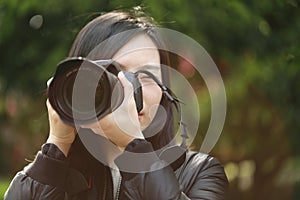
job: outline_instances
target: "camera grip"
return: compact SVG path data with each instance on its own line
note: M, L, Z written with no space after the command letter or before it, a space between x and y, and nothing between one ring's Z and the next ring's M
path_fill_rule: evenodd
M143 104L142 89L141 85L137 77L137 74L130 72L124 71L124 74L127 80L133 85L134 99L136 103L136 107L138 114L143 108Z

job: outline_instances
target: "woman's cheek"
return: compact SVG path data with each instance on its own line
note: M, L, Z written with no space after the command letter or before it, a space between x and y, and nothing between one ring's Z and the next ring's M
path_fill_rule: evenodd
M146 89L145 92L143 92L144 103L147 110L146 109L147 114L151 120L153 119L154 115L155 115L160 103L162 95L161 89L157 86L151 86L153 87L149 87L147 91Z

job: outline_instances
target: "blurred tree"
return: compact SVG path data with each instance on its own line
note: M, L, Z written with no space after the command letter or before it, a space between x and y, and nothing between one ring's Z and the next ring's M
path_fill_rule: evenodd
M283 174L291 163L296 163L291 174L299 174L299 159L300 97L299 38L298 34L300 30L299 2L294 0L282 1L249 1L229 0L220 2L215 0L191 1L162 1L149 1L149 7L155 16L163 22L175 22L165 24L169 27L178 30L191 36L207 49L217 64L224 78L228 97L228 112L223 134L213 153L224 162L231 162L236 163L240 171L232 182L229 199L239 199L243 194L243 199L292 199L293 181L299 180L299 176L287 176L281 180ZM253 170L249 170L249 183L245 184L243 178L238 176L242 174L242 165L244 161L254 162ZM209 97L206 91L200 91L201 102L209 102ZM203 120L208 124L210 119L210 115L201 115ZM203 137L198 137L194 143L199 146ZM205 133L207 127L203 126L199 132Z
M0 123L1 135L0 150L7 150L0 153L0 174L7 173L7 167L10 174L14 173L22 167L25 163L24 157L32 160L35 152L44 141L48 131L47 118L47 114L45 108L45 99L46 81L51 77L55 70L56 64L68 54L68 50L76 34L87 21L102 11L107 11L109 6L109 1L100 1L93 0L85 1L84 5L81 1L46 1L42 3L38 1L34 0L22 2L15 0L8 1L5 0L0 2L0 47L1 51L0 58L1 62L0 73L0 89L1 93L0 106Z

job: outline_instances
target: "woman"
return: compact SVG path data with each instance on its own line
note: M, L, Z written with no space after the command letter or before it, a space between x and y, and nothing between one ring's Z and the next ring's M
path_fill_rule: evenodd
M149 153L169 145L174 137L173 116L173 104L172 97L164 92L152 79L140 78L143 92L143 109L137 113L135 103L131 95L134 91L132 86L121 71L118 76L124 88L124 101L116 110L106 116L98 122L81 127L82 133L78 134L74 127L64 124L47 99L50 129L48 140L37 155L35 160L16 175L6 193L5 199L147 199L224 199L227 179L222 166L216 159L204 154L188 151L184 153L170 163L165 162L154 153L144 161L136 160L130 160L131 166L142 166L142 170L127 170L128 158L126 153ZM75 57L80 56L95 60L111 59L119 63L124 71L135 72L141 69L151 72L163 85L168 85L168 71L158 66L169 64L168 55L165 51L161 51L163 43L156 32L152 23L145 18L136 17L129 13L123 12L111 12L98 17L86 25L80 32L74 42L68 57ZM105 158L101 161L92 153L88 145L83 144L84 139L78 135L92 136L106 142L99 146L101 153ZM120 152L110 156L112 151L103 148L108 141L117 146ZM161 123L159 112L162 108L166 114L166 119ZM130 30L129 34L120 34ZM153 129L162 126L158 131ZM155 66L149 68L144 66ZM115 37L119 39L109 39Z

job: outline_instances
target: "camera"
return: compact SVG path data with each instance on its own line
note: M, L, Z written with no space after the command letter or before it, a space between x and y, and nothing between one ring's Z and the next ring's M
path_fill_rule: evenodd
M124 90L117 76L117 74L122 70L120 64L111 60L102 60L94 61L81 57L72 57L61 61L57 66L55 73L48 86L48 95L49 101L54 110L57 112L63 122L73 126L88 124L99 120L119 107L123 101L124 97ZM134 97L136 104L137 113L143 108L142 89L136 74L131 72L124 72L125 77L130 81L133 86L134 93Z

